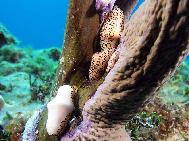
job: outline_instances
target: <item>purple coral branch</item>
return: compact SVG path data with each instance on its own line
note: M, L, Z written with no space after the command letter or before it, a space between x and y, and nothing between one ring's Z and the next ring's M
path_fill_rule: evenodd
M96 0L96 6L95 4L96 10L101 11L103 11L107 12L111 11L113 7L116 0L109 0L108 2L104 0Z
M81 135L81 134L85 133L83 134L87 134L90 130L92 127L92 122L88 120L85 120L81 122L79 126L78 124L78 127L72 131L69 132L64 135L61 139L61 141L72 141L76 139L76 140L80 140L79 139Z
M100 11L100 16L101 22L103 22L105 17L105 13L106 13L110 12L113 8L116 0L109 0L108 2L105 0L96 0L96 2L95 6L97 11Z
M41 114L44 110L46 106L45 104L44 106L42 106L39 110L34 112L34 113L27 122L25 126L25 129L23 133L22 138L21 140L24 141L36 141L37 137L37 128L41 115Z
M98 95L95 95L91 97L91 99L86 102L84 108L82 112L83 120L78 126L79 127L75 127L77 128L65 134L61 139L61 141L73 141L74 139L78 139L78 141L81 135L81 134L85 133L83 134L88 134L93 127L92 128L93 124L92 126L92 121L87 117L88 115L86 111L89 110L90 106L94 103L95 103L95 99L96 101L95 97Z

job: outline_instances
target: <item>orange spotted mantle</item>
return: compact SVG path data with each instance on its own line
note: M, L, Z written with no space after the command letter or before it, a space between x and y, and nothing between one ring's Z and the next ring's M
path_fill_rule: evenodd
M123 11L119 8L116 5L112 10L112 11L108 13L100 32L100 46L101 50L100 52L96 52L92 57L91 65L89 71L89 79L92 81L100 79L102 77L106 70L109 71L114 65L117 59L118 53L118 51L116 51L121 35L122 30L123 32L124 18Z

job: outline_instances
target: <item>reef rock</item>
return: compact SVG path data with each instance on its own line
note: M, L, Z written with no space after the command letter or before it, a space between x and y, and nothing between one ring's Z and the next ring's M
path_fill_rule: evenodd
M16 44L18 42L16 38L8 32L8 31L4 26L0 24L0 49L3 45Z
M4 98L0 95L0 112L2 110L5 104Z

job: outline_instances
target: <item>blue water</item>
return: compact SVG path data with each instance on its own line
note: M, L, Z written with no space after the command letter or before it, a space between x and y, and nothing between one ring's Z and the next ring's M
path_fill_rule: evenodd
M130 15L130 17L136 12L139 7L145 0L138 0L136 5L132 11Z
M63 40L66 18L68 4L68 0L0 0L0 23L7 27L8 30L20 40L23 45L31 45L35 48L45 48L53 46L60 47L61 47Z
M55 0L57 1L51 0L1 0L0 5L1 3L0 14L0 23L1 23L14 35L20 40L23 46L30 45L34 48L38 49L51 47L53 46L57 47L61 47L63 40L64 33L65 29L66 17L68 6L69 0ZM144 0L138 0L138 4L137 5L134 9L132 13L132 14L137 10L139 6Z
M185 59L189 64L189 54L188 54Z
M20 40L22 45L24 46L31 45L33 48L38 49L52 47L60 47L62 46L65 28L66 18L69 2L69 0L55 0L57 1L51 0L0 0L0 23L1 23L14 35ZM133 10L132 9L131 15L136 12L136 11L140 5L145 1L143 0L138 0L137 4ZM189 62L189 55L186 60L188 60Z

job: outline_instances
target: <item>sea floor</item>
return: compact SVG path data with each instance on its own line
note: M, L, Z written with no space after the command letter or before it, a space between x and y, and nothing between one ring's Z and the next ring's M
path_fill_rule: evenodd
M126 125L126 129L130 134L133 140L140 141L147 141L145 140L152 141L189 141L189 72L189 62L185 59L182 64L177 68L176 72L172 78L167 82L166 82L164 86L160 91L158 95L148 101L141 110L132 120L128 121Z
M20 136L24 129L24 126L29 117L33 114L34 111L38 109L49 99L50 95L50 90L53 84L60 54L60 48L54 47L39 50L35 50L29 46L20 46L19 42L14 36L10 34L6 28L1 25L0 28L0 140L3 139L7 140L11 139L16 141Z

